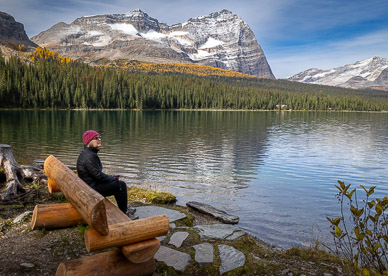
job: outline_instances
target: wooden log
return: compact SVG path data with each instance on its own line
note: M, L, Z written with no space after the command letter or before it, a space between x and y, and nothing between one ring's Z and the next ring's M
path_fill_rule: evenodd
M94 251L107 248L126 245L137 242L151 239L160 236L166 235L169 229L169 223L167 215L156 216L147 218L110 225L108 235L103 236L93 229L86 230L84 234L85 246L88 252Z
M142 241L140 242L128 245L122 247L121 250L123 254L130 262L135 263L142 263L147 261L154 257L154 256L159 249L160 247L160 242L156 239L152 239L150 240Z
M154 256L160 247L160 243L156 238L148 240L139 242L126 245L121 248L123 254L130 262L135 263L141 263L145 262L154 257ZM109 199L105 199L105 205L107 214L108 224L111 225L132 220L129 217L120 211L117 206L112 203Z
M53 179L49 178L48 179L48 187L49 193L57 193L62 191L60 189Z
M78 276L93 275L97 276L102 275L118 276L133 275L139 276L152 275L155 269L155 262L153 258L144 263L136 264L130 262L123 256L119 250L115 250L97 254L79 259L65 262L59 265L56 272L56 276Z
M32 230L44 228L48 229L57 228L61 228L74 226L85 222L77 210L69 203L61 203L57 204L44 204L35 206L32 218L31 224Z
M52 154L45 160L44 167L45 173L54 180L67 199L80 214L85 221L95 230L102 235L107 235L109 231L105 207L104 201L104 197L89 186L83 181L72 171L56 158Z
M125 214L114 204L108 199L105 199L105 207L107 216L108 224L109 225L111 225L123 222L131 221L131 219Z

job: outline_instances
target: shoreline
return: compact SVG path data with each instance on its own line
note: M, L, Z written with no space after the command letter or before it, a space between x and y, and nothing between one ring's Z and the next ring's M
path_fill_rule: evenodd
M156 261L156 268L153 276L169 275L220 275L221 260L217 249L220 244L225 244L245 254L245 264L231 271L226 275L303 275L353 275L352 268L343 260L322 250L318 244L308 248L291 248L287 250L277 248L247 233L242 237L229 241L212 240L207 241L215 248L214 264L202 265L198 264L195 260L193 245L201 243L200 236L193 231L195 225L210 225L218 222L211 216L194 211L190 208L171 204L151 203L146 200L142 202L134 200L129 189L129 205L139 208L143 206L157 206L185 213L187 218L173 222L174 226L170 226L170 230L165 239L161 242L163 247L170 247L169 241L173 234L185 231L190 233L189 237L180 248L172 247L175 250L191 256L191 261L183 271L178 271L161 261ZM31 213L17 223L13 223L16 217L26 211L32 211L34 204L66 202L62 194L49 194L46 187L42 185L37 190L38 198L34 201L15 209L16 205L0 205L1 210L10 209L9 219L0 219L0 240L2 244L0 251L0 275L18 275L22 274L35 275L53 275L60 263L92 255L100 252L87 253L84 245L83 232L87 227L80 225L68 228L49 230L44 229L38 230L30 230Z
M152 111L161 111L165 112L178 111L186 112L191 111L199 112L203 111L208 112L296 112L301 113L299 112L332 113L388 113L388 110L378 111L363 111L341 110L285 110L287 109L281 110L262 110L256 109L258 110L236 109L128 109L114 108L110 109L98 108L0 108L0 111L134 111L138 112L147 111L147 112Z

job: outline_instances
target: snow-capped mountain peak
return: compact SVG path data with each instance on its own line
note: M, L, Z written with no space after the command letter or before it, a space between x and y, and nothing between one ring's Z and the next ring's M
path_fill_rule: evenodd
M166 62L193 63L212 66L268 78L274 78L265 56L252 31L242 19L228 10L224 10L207 15L189 19L184 23L180 23L169 26L151 17L146 13L139 9L123 14L118 14L86 16L77 19L70 24L60 23L32 38L33 41L40 45L59 52L62 56L69 56L73 58L80 58L87 62L92 62L99 59L134 59L153 62Z
M380 77L388 68L388 59L376 56L371 58L343 66L325 70L313 68L297 74L287 79L294 81L309 83L352 88L379 87L388 87L388 83L382 82Z

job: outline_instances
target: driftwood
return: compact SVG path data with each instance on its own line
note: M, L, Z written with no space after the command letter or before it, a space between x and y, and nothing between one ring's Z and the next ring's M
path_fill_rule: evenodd
M1 195L1 200L8 200L16 197L27 192L25 185L32 182L36 183L39 181L46 181L47 177L42 173L41 173L40 169L32 166L23 166L18 163L13 156L12 147L9 145L4 144L0 144L0 167L4 168L4 173L6 177L6 186L4 190Z

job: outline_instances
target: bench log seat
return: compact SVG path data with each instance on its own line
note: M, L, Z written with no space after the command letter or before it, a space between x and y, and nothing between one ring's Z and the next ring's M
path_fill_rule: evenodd
M56 275L85 275L85 271L102 271L98 275L151 275L154 271L154 256L160 246L160 242L154 237L166 235L169 229L169 223L167 215L161 215L132 221L113 203L101 195L85 183L72 171L55 157L51 155L46 159L44 166L45 172L49 176L48 187L50 192L62 192L70 203L49 204L37 205L34 210L32 222L32 229L45 228L56 228L73 226L82 223L87 223L91 228L85 231L84 237L85 241L85 246L88 252L114 247L119 247L114 251L110 251L97 254L76 260L67 261L59 265Z

